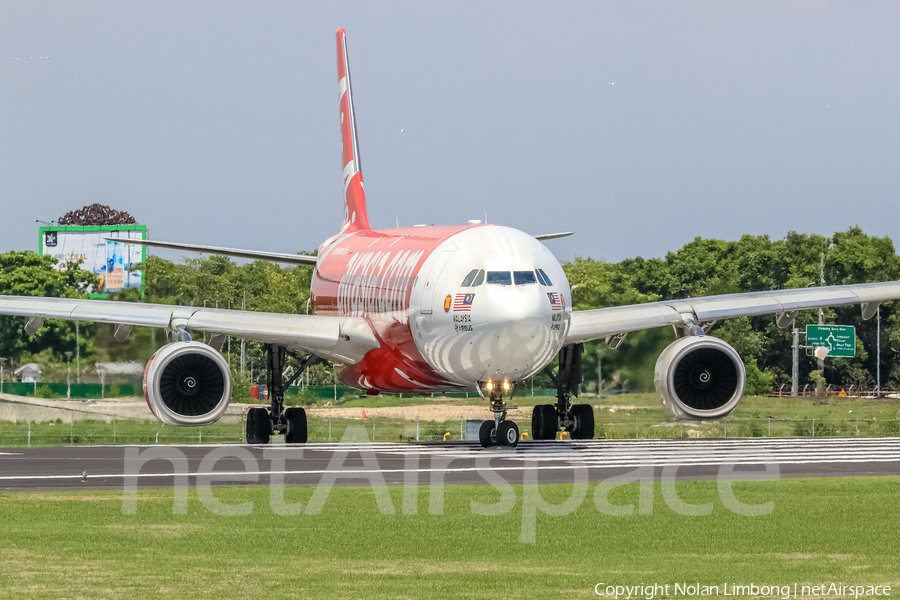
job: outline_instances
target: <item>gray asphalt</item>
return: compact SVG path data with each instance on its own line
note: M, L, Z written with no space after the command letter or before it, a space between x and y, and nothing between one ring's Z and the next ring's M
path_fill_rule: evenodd
M741 479L769 478L776 473L780 478L882 475L900 475L900 438L730 438L693 440L615 440L524 442L515 449L484 449L472 442L432 443L305 444L301 446L195 445L173 446L86 446L0 449L0 487L1 491L113 489L136 483L140 488L161 488L207 478L215 485L268 485L273 482L301 486L316 485L325 480L338 485L405 484L484 484L497 475L510 483L571 483L577 475L594 482L628 473L680 479L716 479L722 472Z

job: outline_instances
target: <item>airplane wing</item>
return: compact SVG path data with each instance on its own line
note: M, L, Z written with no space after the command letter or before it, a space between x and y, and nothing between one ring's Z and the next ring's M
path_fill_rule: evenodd
M533 236L540 241L556 239L573 235L574 232L560 232L558 233L544 234L540 234Z
M881 302L900 298L900 282L878 283L769 291L694 298L572 312L566 344L577 343L605 337L609 339L635 331L670 325L689 328L700 327L727 318L776 314L779 327L788 327L800 310L856 304L860 304L863 319L872 318Z
M317 265L317 256L257 251L171 242L122 238L106 238L106 240L121 243L188 251L223 255L232 257L302 265Z
M363 318L280 314L206 308L59 298L0 296L0 315L24 316L30 320L25 331L33 332L39 328L45 318L117 324L126 327L138 325L163 328L173 331L183 328L187 331L227 335L270 344L277 344L296 351L307 351L323 358L353 364L359 362L367 352L380 346L369 325Z

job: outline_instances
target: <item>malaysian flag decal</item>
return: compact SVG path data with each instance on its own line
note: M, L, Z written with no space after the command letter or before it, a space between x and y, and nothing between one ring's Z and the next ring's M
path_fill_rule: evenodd
M552 310L562 310L562 302L560 294L557 292L548 292L547 294L550 301L551 306Z
M475 294L473 293L460 293L455 296L453 307L454 312L471 312L473 302Z

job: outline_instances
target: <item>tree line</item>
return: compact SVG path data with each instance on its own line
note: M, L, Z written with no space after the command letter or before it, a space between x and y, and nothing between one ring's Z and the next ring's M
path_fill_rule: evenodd
M871 237L856 227L828 236L788 233L783 239L746 235L736 242L698 238L662 258L629 258L617 263L581 257L562 263L573 290L573 309L581 310L701 296L807 287L824 283L834 285L900 280L900 260L889 237ZM110 296L110 301L142 302L300 314L307 313L312 266L286 266L260 261L238 264L226 257L212 256L173 262L152 255L136 268L143 271L144 290L130 289ZM629 334L617 350L610 350L603 340L586 343L584 356L585 390L593 392L653 390L653 368L660 351L677 337L674 330L662 328ZM716 324L710 332L734 346L746 363L749 393L764 393L791 382L791 331L776 326L774 315L726 320ZM94 275L70 263L64 271L55 271L53 258L29 252L0 253L0 294L76 298L91 294ZM822 377L830 384L845 388L873 388L876 370L876 320L862 321L859 306L825 309L825 323L857 326L857 355L853 358L827 358L825 372L817 372L815 360L801 351L800 388ZM76 351L75 324L49 319L33 337L25 334L23 317L0 317L0 355L17 364L34 361L40 363L47 379L65 372L65 351ZM137 327L125 343L115 342L111 325L81 323L79 333L82 370L88 371L95 362L147 360L166 340L164 331ZM881 361L882 387L900 388L900 318L889 301L881 307ZM246 342L243 384L260 380L264 354L261 344ZM310 371L310 384L332 384L336 368L329 364L320 364ZM234 339L223 349L237 375L241 372L239 341ZM806 324L818 322L818 310L801 311L795 322L802 332ZM543 374L535 376L535 387L550 387L550 378Z

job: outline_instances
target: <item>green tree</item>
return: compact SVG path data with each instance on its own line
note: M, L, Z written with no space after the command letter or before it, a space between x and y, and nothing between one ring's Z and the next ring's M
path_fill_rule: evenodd
M0 254L0 295L69 298L84 298L93 288L96 279L94 274L80 268L77 263L68 263L65 270L59 271L55 270L56 260L50 256L40 256L33 252L14 252ZM46 320L41 328L31 337L23 330L27 319L23 317L0 316L0 356L17 358L23 353L38 354L50 348L59 358L67 351L75 351L76 341L75 324L70 321ZM81 326L82 354L87 355L93 350L89 341L93 335L94 327L84 322Z

